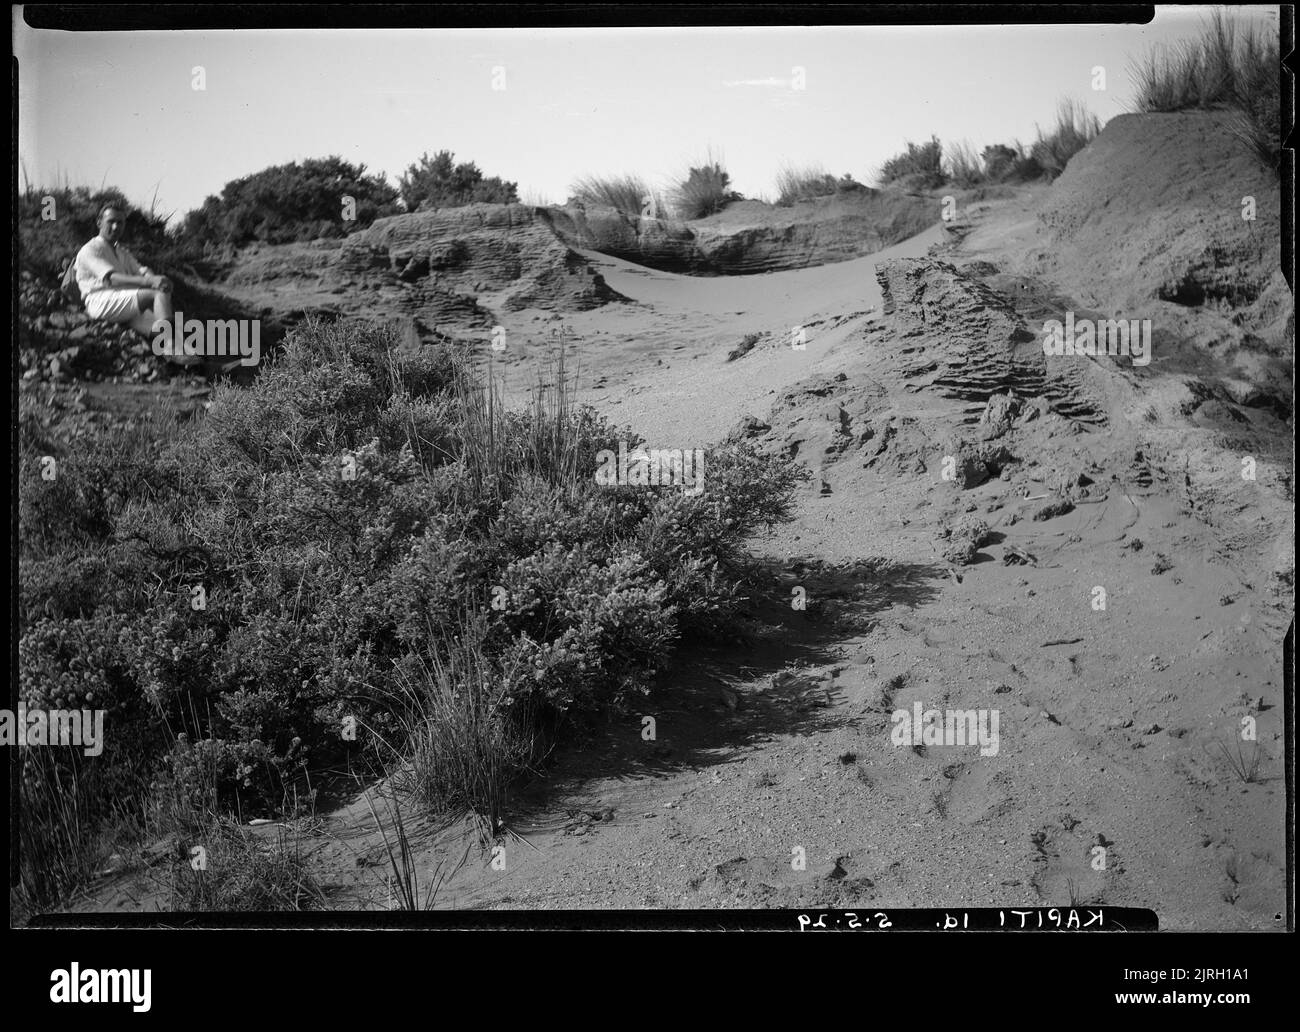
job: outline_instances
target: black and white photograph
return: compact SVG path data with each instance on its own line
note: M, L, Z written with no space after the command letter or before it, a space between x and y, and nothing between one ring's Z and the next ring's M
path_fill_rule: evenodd
M13 8L14 333L11 362L11 688L0 723L11 777L10 930L363 921L369 927L534 926L707 928L743 912L773 931L1038 928L1254 934L1292 931L1289 786L1295 555L1293 209L1291 8L1155 6L1139 21L1044 5L995 22L853 8L814 25L685 14L614 24L615 10L448 25L431 6L402 25L280 23L227 28L181 6L152 29L39 5ZM52 1003L144 1003L147 990L70 953L47 987ZM1166 993L1168 972L1116 974L1121 991Z

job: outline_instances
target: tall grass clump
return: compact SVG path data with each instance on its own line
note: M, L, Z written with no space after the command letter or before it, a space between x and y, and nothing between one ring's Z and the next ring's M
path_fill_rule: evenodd
M741 198L739 194L730 188L730 177L719 159L710 154L699 166L692 166L677 181L669 193L670 203L679 218L690 220L701 218L718 213L728 204Z
M233 820L222 818L212 820L202 837L190 840L172 857L167 910L179 912L271 912L321 910L327 905L326 893L311 872L297 834L278 831L274 840L265 840Z
M404 716L401 751L409 763L409 771L402 783L426 809L453 819L468 814L480 817L489 835L505 825L510 782L531 770L542 757L542 737L526 686L531 672L518 657L504 664L491 656L486 638L490 628L482 613L468 615L459 626L460 634L444 636L441 646L426 657L415 657L397 672L395 700Z
M386 879L389 889L392 908L407 911L431 911L445 882L455 875L468 859L470 846L467 846L458 863L449 870L449 861L438 861L422 893L418 868L402 809L395 792L380 792L390 816L393 835L391 839L368 793L365 797L369 809L381 834L389 860L391 875Z
M657 213L662 207L658 193L650 187L644 179L635 175L619 175L615 176L588 176L577 179L570 187L571 199L586 205L612 207L629 216Z
M990 178L983 163L969 142L948 143L945 149L944 171L948 181L959 187L968 188L983 184Z
M1173 46L1156 47L1134 67L1133 78L1136 95L1134 105L1139 112L1172 112L1199 109L1230 108L1237 113L1230 128L1236 138L1269 168L1279 168L1281 143L1280 66L1280 38L1265 26L1235 18L1221 9L1213 10L1199 37Z
M790 206L797 202L835 194L838 188L838 181L820 165L803 166L783 165L776 174L776 186L778 193L777 205L782 206Z
M11 891L11 910L19 921L70 887L91 881L110 853L115 836L135 834L137 815L127 801L133 797L124 787L139 793L145 789L144 781L131 785L105 783L104 773L94 761L78 755L80 750L59 750L35 747L20 752L19 812L25 816L18 823L19 880ZM61 751L73 754L65 758L57 756Z
M1071 99L1064 99L1058 107L1056 124L1045 134L1040 127L1037 138L1031 148L1030 155L1048 178L1053 179L1061 174L1072 157L1087 146L1101 132L1101 124L1098 118L1087 111L1084 105Z

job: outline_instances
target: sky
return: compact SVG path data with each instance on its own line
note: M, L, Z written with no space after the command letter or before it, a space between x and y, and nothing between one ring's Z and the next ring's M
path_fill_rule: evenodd
M1209 7L1159 8L1151 25L1090 26L836 27L231 31L84 33L29 29L13 7L13 42L19 81L19 185L116 185L136 204L183 215L229 181L273 165L334 154L396 180L422 154L447 149L489 174L517 183L522 200L562 204L579 176L634 173L661 187L709 154L721 158L736 188L748 197L775 197L774 177L782 166L817 165L871 184L881 163L913 141L1026 142L1052 122L1061 98L1080 100L1104 122L1131 109L1131 66L1154 46L1194 37ZM1277 26L1277 7L1232 9ZM1094 67L1104 68L1105 89L1094 89ZM194 89L200 67L205 89Z

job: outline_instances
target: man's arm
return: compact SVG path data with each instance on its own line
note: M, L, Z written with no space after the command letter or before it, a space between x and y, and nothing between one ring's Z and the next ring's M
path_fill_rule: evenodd
M111 270L105 277L105 283L114 288L120 289L143 288L151 289L170 290L171 286L170 282L166 277L152 274L146 275L131 275Z
M130 250L123 246L118 246L118 259L128 272L114 271L106 282L117 288L141 287L151 289L171 290L170 281L165 277L154 274L149 268L142 265Z
M170 290L172 284L164 277L154 275L141 267L132 259L132 263L141 274L127 274L116 269L110 255L103 250L107 247L96 239L89 242L78 254L77 261L80 269L85 271L91 279L107 287L118 289L136 289L140 288Z

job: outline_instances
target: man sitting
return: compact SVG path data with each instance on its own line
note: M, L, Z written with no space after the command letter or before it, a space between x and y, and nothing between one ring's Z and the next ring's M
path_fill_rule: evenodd
M174 315L170 280L141 265L126 247L118 242L124 229L126 214L122 208L111 204L100 209L97 221L100 233L82 247L75 258L75 274L86 312L94 320L126 324L143 336L151 336L156 320L170 322ZM187 365L199 360L195 357L174 353L167 356L172 361Z

